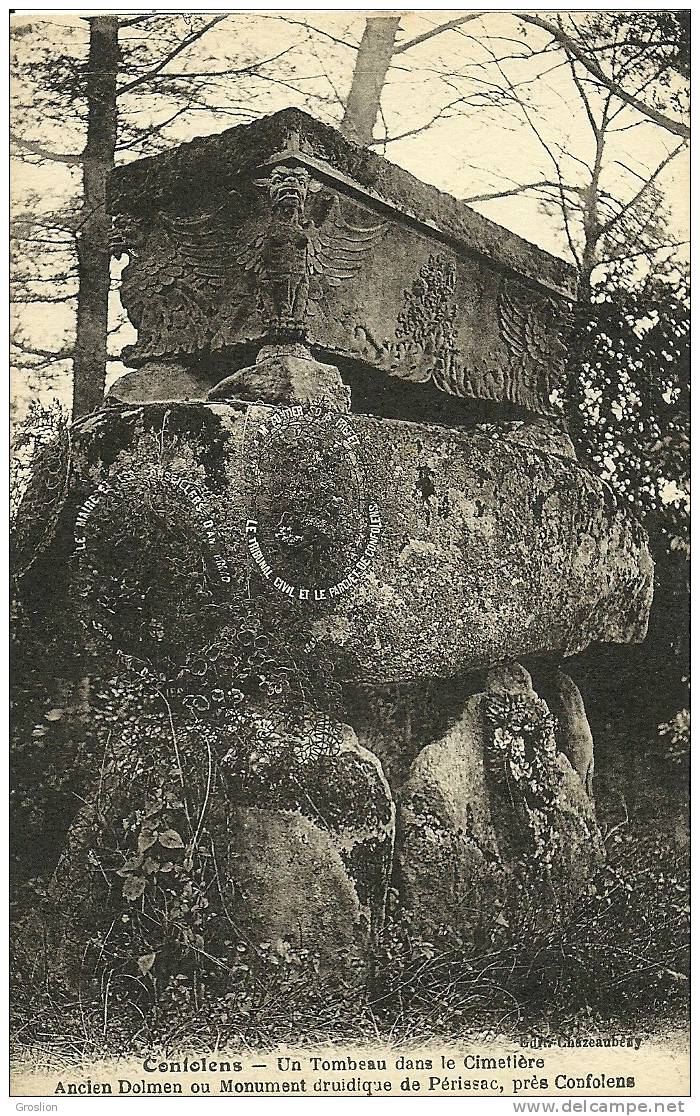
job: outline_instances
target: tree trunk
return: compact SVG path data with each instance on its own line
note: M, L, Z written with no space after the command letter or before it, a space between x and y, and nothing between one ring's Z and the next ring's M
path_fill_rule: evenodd
M107 213L107 188L109 172L114 168L117 127L116 87L119 58L117 15L90 17L90 42L86 76L86 92L88 111L87 141L82 156L83 178L83 211L77 246L79 288L77 308L76 341L73 362L73 418L88 413L101 403L104 391L107 355L108 303L110 281L110 220Z
M591 171L591 180L586 193L583 212L583 223L584 243L580 266L579 283L579 300L590 301L592 289L592 275L598 263L601 232L601 226L599 218L599 208L601 179L608 121L609 99L600 123L594 130L596 145L594 162Z
M368 18L360 45L340 132L351 140L367 146L372 140L374 127L379 112L381 96L387 73L394 51L394 39L400 23L400 17L381 16Z

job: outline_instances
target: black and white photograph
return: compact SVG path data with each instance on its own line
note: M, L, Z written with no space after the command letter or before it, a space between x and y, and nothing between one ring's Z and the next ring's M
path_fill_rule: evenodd
M509 1111L617 1111L610 1098L668 1098L651 1111L675 1112L690 1093L690 528L690 9L13 9L10 19L10 1094L59 1113L65 1100L180 1098L462 1098Z

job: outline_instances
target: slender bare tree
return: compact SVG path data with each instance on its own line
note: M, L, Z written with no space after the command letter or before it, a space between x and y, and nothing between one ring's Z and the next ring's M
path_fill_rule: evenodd
M116 15L93 15L84 21L88 39L79 27L64 31L63 45L42 41L35 24L17 26L13 78L14 102L12 139L16 156L27 165L81 171L81 198L72 213L35 208L28 192L23 209L17 212L13 230L16 305L49 308L60 303L74 324L75 342L63 342L52 349L35 339L18 314L13 331L13 356L17 365L35 372L72 365L72 410L74 417L92 410L102 400L108 356L108 307L110 287L110 222L107 212L107 184L116 160L130 154L151 154L169 145L173 127L206 113L215 119L255 116L256 80L265 82L274 63L276 82L286 77L281 61L289 48L282 47L269 57L241 58L233 47L224 63L211 64L204 50L206 37L228 16L164 16L156 13L122 19ZM31 138L35 132L68 135L75 144L74 152ZM34 249L39 237L52 246L48 257L38 260Z
M351 86L347 98L341 129L346 136L364 145L371 143L387 72L395 51L395 36L400 24L400 17L390 16L368 17L357 54Z

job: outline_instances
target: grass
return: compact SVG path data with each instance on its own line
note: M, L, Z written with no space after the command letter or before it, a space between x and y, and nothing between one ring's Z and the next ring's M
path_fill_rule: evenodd
M689 877L686 853L659 836L611 832L608 839L608 862L566 926L539 930L526 916L516 925L498 928L488 945L478 950L448 938L427 943L413 934L406 920L393 921L386 929L368 992L347 988L331 995L310 964L293 956L251 970L234 993L190 973L177 978L150 1003L135 998L127 982L86 986L78 998L45 986L33 987L15 971L12 1002L14 1047L17 1056L59 1063L104 1056L136 1054L145 1050L266 1049L285 1043L369 1042L402 1045L478 1035L518 1037L545 1034L652 1032L670 1026L683 1026L687 1011L689 983Z

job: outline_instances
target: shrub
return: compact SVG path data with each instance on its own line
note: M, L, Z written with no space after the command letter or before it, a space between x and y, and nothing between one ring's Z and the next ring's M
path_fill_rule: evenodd
M533 914L524 910L517 925L497 925L486 948L476 950L446 934L429 943L415 934L401 913L389 923L383 940L372 1002L373 1010L384 1020L422 1021L447 1032L476 1026L517 1027L521 1022L529 1027L545 1017L553 1028L582 1013L622 1024L636 1018L647 1024L682 1013L687 1001L689 977L689 869L685 853L663 839L647 834L612 833L609 838L609 860L589 886L589 893L563 926L540 930Z

